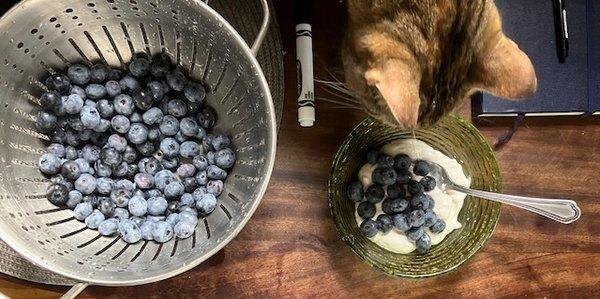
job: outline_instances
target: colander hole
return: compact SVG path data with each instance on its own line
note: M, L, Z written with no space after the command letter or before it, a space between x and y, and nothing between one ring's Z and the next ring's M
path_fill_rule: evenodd
M37 34L38 30L38 29L35 28L31 30L31 34Z
M23 225L21 228L25 231L28 231L28 228L27 227Z
M63 253L61 252L57 252L58 255L63 256Z
M13 69L17 69L17 66L14 64L12 65Z
M19 45L18 43L17 48L19 48L19 49L23 47L24 45L24 43L23 42L19 42Z
M29 53L30 50L27 48L24 50L24 53Z
M101 20L103 18L99 17L96 17L97 20Z
M91 13L97 13L99 12L95 9L91 11L93 12Z
M32 59L36 57L35 53L34 55L33 53L31 56Z
M140 17L142 16L138 13L136 13L134 14L138 17Z
M160 13L156 10L154 10L152 11L156 14L158 14ZM158 19L158 18L157 17L157 19Z
M64 11L67 13L72 13L74 10L71 8L69 8Z
M59 24L58 22L55 26L56 28L60 28L61 26L60 22Z
M79 23L78 26L81 26L79 27L83 26L83 23Z
M73 16L72 19L74 20L78 19L78 16Z
M137 11L139 11L138 7L134 7L136 6L132 7L132 10Z
M123 17L119 14L117 14L116 17L120 18Z
M39 38L37 39L42 40L44 37L44 35L41 35L37 37Z
M95 7L95 3L90 2L90 3L87 4L88 7Z
M44 44L46 45L50 45L50 42L48 41Z
M136 4L138 3L134 0L130 0L130 3L135 5Z
M11 218L15 218L16 217L13 213L9 213L9 215Z
M117 10L119 9L115 6L113 6L112 8L113 10Z
M45 245L45 243L43 241L39 240L38 239L38 243L41 245Z
M113 3L116 1L112 0L107 0L108 3Z
M149 2L150 5L156 8L157 6L155 3L151 2Z
M77 261L78 264L83 265L84 265L84 263L80 261Z
M178 14L178 11L174 10L171 10L173 14Z
M57 18L56 17L52 17L48 20L51 22L53 22L57 21Z
M65 34L66 32L67 31L63 30L62 29L61 34Z

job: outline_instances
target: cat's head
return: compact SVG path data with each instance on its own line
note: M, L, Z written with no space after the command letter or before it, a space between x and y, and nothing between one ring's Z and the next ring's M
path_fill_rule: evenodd
M471 1L459 7L456 0L427 1L417 0L394 1L390 0L349 0L350 25L343 47L343 60L348 87L363 103L365 109L370 115L387 123L406 128L431 125L450 112L476 91L486 91L497 96L509 99L524 99L532 96L536 89L537 81L533 65L525 53L510 39L503 34L499 13L492 1L482 0Z

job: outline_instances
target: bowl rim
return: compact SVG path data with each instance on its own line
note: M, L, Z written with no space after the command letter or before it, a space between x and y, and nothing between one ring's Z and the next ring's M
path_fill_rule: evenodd
M344 234L340 225L340 221L339 217L335 211L332 203L334 194L334 186L333 178L336 172L336 167L345 158L340 155L343 148L347 146L351 136L355 134L362 127L374 123L382 123L371 117L367 117L355 125L338 149L333 160L328 180L328 202L329 208L334 224L336 230L342 239L361 260L371 267L388 276L412 279L418 279L434 277L452 272L472 259L490 240L498 224L500 216L502 203L498 203L492 211L492 217L495 218L489 234L480 243L476 244L475 250L470 251L457 263L447 268L426 274L407 274L396 271L389 271L370 261L354 247L357 246L348 238ZM502 191L502 178L496 153L485 139L481 133L472 123L457 115L452 114L444 118L448 121L453 121L462 126L474 134L477 140L481 142L484 148L492 154L494 163L494 171L496 183L498 187L498 192ZM468 195L465 199L475 197ZM391 252L387 251L391 254L398 254Z

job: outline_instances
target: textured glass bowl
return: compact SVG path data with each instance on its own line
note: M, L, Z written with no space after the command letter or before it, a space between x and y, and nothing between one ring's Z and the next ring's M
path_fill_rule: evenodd
M433 246L426 255L415 252L408 254L394 253L380 247L361 234L354 215L354 204L346 197L346 187L351 181L356 180L359 169L366 161L366 154L370 149L377 148L393 140L400 139L413 138L412 133L395 129L370 118L363 121L355 127L336 154L329 180L329 204L335 224L344 241L369 265L389 275L410 278L419 278L435 276L455 269L464 263L483 247L492 234L498 221L501 204L478 198L468 196L459 215L459 220L463 226L449 234L440 244ZM449 116L433 127L414 131L415 137L450 157L455 158L462 166L465 174L472 179L471 187L476 189L501 192L501 178L497 161L492 150L479 131L468 122L456 116Z

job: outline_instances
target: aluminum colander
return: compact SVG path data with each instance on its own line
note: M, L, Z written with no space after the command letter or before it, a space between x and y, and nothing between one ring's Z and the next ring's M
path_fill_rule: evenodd
M266 0L261 0L265 11L265 20L252 50L227 22L206 4L196 0L26 0L16 6L0 19L0 172L0 238L33 263L56 273L83 282L69 292L68 296L74 296L89 284L111 286L138 285L169 278L197 266L227 244L245 225L257 207L266 189L273 168L276 143L276 120L270 92L260 67L254 57L266 32L269 18ZM49 182L37 169L37 160L44 151L48 137L36 132L34 123L40 95L47 89L43 84L45 77L73 63L103 63L116 67L124 67L136 53L156 54L166 52L197 81L203 82L209 89L206 102L216 110L219 119L214 131L229 134L239 159L225 183L225 193L219 197L219 204L215 212L200 221L194 235L187 239L175 239L161 245L152 241L129 245L117 237L103 237L72 217L72 211L58 208L48 202L44 194Z

